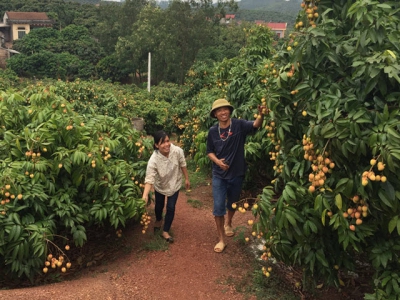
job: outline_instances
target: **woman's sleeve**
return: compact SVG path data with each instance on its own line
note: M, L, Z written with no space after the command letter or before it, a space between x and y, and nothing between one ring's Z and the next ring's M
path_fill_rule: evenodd
M186 161L183 149L179 148L179 166L182 167L186 167L187 164Z
M151 157L149 161L148 162L147 166L146 171L145 183L154 184L155 182L155 178L157 173L157 169L155 161Z

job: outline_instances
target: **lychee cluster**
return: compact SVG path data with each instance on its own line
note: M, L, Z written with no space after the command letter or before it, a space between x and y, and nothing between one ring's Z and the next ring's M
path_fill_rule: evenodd
M6 215L7 209L7 204L9 204L12 200L16 199L21 200L23 199L23 194L17 192L19 191L14 187L11 186L11 184L6 184L5 186L0 189L0 195L1 193L0 200L0 214L2 215Z
M387 181L387 177L381 174L375 174L374 170L373 169L376 165L377 170L382 172L385 168L385 164L381 161L378 162L379 157L379 155L377 159L374 158L370 160L370 164L371 166L369 170L363 172L361 182L363 186L369 185L368 184L369 180L372 181L385 182Z
M138 150L139 156L140 157L145 148L145 146L139 141L134 144L138 147L140 148Z
M267 75L269 75L275 78L279 77L278 76L278 70L273 66L275 66L274 63L269 63L271 64L265 64L265 69L269 69L271 71L267 71L266 74ZM264 83L265 83L269 80L266 79Z
M35 152L31 150L25 153L25 155L27 158L31 158L31 161L34 163L38 161L41 156L41 152L40 151L36 152Z
M141 217L141 219L140 223L142 226L142 233L145 234L149 224L150 224L151 220L151 216L146 212L144 212Z
M301 3L301 7L305 13L306 19L308 23L311 27L315 28L316 26L315 20L319 17L319 15L317 11L319 7L315 4L321 1L319 0L306 0ZM295 28L297 29L301 29L304 25L303 21L300 21L295 24Z
M267 262L272 256L272 254L269 248L267 248L264 244L263 248L263 252L261 256L260 257L261 260ZM265 266L262 267L262 272L266 277L270 277L272 271L272 267L270 266L267 267Z
M267 131L267 137L269 137L274 147L275 152L274 150L269 152L270 158L270 160L275 162L273 169L278 173L282 173L284 165L280 164L279 158L278 158L280 153L281 147L280 143L281 144L280 140L276 139L276 135L275 133L276 129L275 122L271 120L268 125L264 126Z
M315 192L316 188L324 186L326 179L326 175L331 172L335 165L328 157L329 153L327 151L323 151L323 154L317 154L318 150L316 151L310 137L306 137L304 134L302 144L303 142L303 150L305 150L304 159L312 162L311 167L313 172L309 174L309 181L312 184L309 186L309 190L311 193Z
M102 153L103 160L106 161L110 158L111 158L111 154L109 153L110 149L109 147L104 147L104 149L102 145L100 145L100 150Z
M361 225L363 222L362 217L364 217L368 216L368 206L364 205L362 206L360 205L355 208L348 208L346 212L343 213L343 217L351 219L350 220L350 222L355 221L355 225ZM354 224L350 224L350 229L354 231L356 229L355 228Z
M248 210L253 209L255 210L258 209L258 204L256 203L260 200L258 198L254 198L248 199L250 198L246 198L232 204L232 208L235 209L237 209L239 212L244 213ZM251 200L252 204L249 203L248 200Z
M246 198L232 204L232 208L237 210L242 213L246 213L248 211L252 210L253 212L257 211L258 207L259 207L257 203L259 200L259 198ZM258 233L254 231L252 231L252 236L256 237L260 239L261 238L263 234L262 232ZM247 223L248 223L249 226L253 226L255 220L253 219L248 219ZM245 241L248 242L250 241L250 237L245 237Z
M46 259L44 263L44 268L42 269L43 273L48 273L49 269L49 268L54 269L54 270L58 268L62 273L64 273L69 269L70 269L72 265L71 262L65 260L67 259L68 260L67 256L61 251L63 253L58 256L58 258L52 254L48 254ZM64 249L68 251L70 249L70 245L66 245Z
M145 185L141 183L137 180L136 181L134 176L132 176L131 178L132 182L133 180L136 186L137 184L140 188L144 188Z
M365 201L361 199L359 195L354 195L351 199L351 200L354 204L341 214L344 218L348 219L350 226L349 224L349 229L353 231L357 230L356 229L356 226L361 225L363 222L363 218L367 217L368 215L368 206ZM332 218L332 213L333 212L329 211L327 213L328 217Z

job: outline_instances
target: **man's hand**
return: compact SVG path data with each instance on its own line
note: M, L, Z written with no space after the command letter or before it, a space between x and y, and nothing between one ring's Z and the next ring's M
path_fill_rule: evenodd
M221 159L218 162L218 166L225 171L229 169L229 165L225 158Z
M258 105L258 111L261 116L264 115L269 114L270 111L266 106L262 105Z

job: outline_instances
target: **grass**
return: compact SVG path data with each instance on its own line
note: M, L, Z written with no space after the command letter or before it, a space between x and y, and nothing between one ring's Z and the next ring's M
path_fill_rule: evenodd
M218 282L219 284L230 285L234 285L237 292L242 293L243 295L243 299L254 299L254 297L258 300L274 300L278 299L285 300L299 300L300 298L291 288L291 286L286 283L279 273L272 271L271 276L267 278L263 273L261 269L263 265L263 263L257 259L247 243L244 242L244 238L241 236L243 232L243 228L238 228L236 241L240 241L242 246L243 252L249 263L248 265L244 266L247 270L245 274L239 277L232 275L227 276L223 281ZM229 262L231 266L236 267L240 262L233 260Z
M190 205L195 208L200 208L204 205L203 204L200 200L193 199L189 199L188 198L187 203Z
M190 182L192 188L199 187L197 186L205 185L209 184L210 181L209 170L203 169L196 171L197 167L196 162L192 159L187 159L187 166L189 177Z
M254 261L245 276L244 276L239 279L233 280L235 282L231 282L235 285L236 290L244 295L244 299L247 299L255 297L260 300L273 300L277 299L288 300L298 300L301 298L295 294L289 287L285 288L286 284L277 274L272 273L270 277L268 278L263 275L260 264L254 258Z
M145 250L150 251L165 251L169 249L169 244L159 235L155 235L154 238L147 242L143 244L142 248Z

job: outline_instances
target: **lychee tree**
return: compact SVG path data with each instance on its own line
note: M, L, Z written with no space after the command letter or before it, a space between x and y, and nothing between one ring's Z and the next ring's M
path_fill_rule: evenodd
M34 278L35 274L48 271L48 265L65 272L71 265L63 251L65 244L69 245L83 246L88 239L87 229L93 226L116 228L118 237L129 219L139 220L145 212L144 203L141 199L141 186L145 173L146 164L152 148L151 140L143 137L141 133L133 128L129 119L119 116L114 117L88 112L81 114L74 110L74 105L61 95L66 90L52 85L41 86L37 85L19 92L12 91L0 92L0 266L1 273L8 274L9 278L20 277ZM97 98L103 96L95 92L86 100L96 102ZM149 220L140 220L146 228ZM53 260L60 255L63 259Z
M398 171L400 160L400 116L399 107L400 3L391 1L349 0L327 1L303 1L294 31L277 53L272 49L266 29L248 28L248 43L237 58L223 61L214 74L219 94L210 88L199 93L197 106L202 110L196 116L204 116L216 95L228 98L235 107L234 116L252 119L257 104L266 103L271 110L262 130L247 141L245 158L251 163L248 175L250 179L263 173L267 179L273 175L270 185L267 180L254 212L259 221L252 224L255 235L266 238L265 257L271 253L285 263L301 267L304 271L303 287L308 288L320 281L338 286L346 284L344 274L358 269L357 261L367 262L375 273L371 283L376 292L365 297L372 299L395 299L400 292L399 263L400 235L400 175ZM207 127L197 132L196 157L198 161L205 162L204 146ZM201 123L209 125L205 118Z
M255 227L266 234L267 246L278 259L287 263L303 267L305 274L332 284L344 284L340 277L343 271L356 269L356 257L364 257L375 271L374 279L375 293L368 296L372 299L395 299L400 292L399 263L400 235L400 178L398 170L400 161L400 115L399 111L400 71L399 57L400 53L400 3L390 1L325 1L304 1L293 33L287 43L264 67L266 71L258 73L266 79L265 88L272 94L266 101L272 111L267 129L275 133L276 139L271 142L279 146L279 150L273 154L277 167L273 186L264 189L259 206L260 221ZM268 70L272 67L277 71L272 75Z

